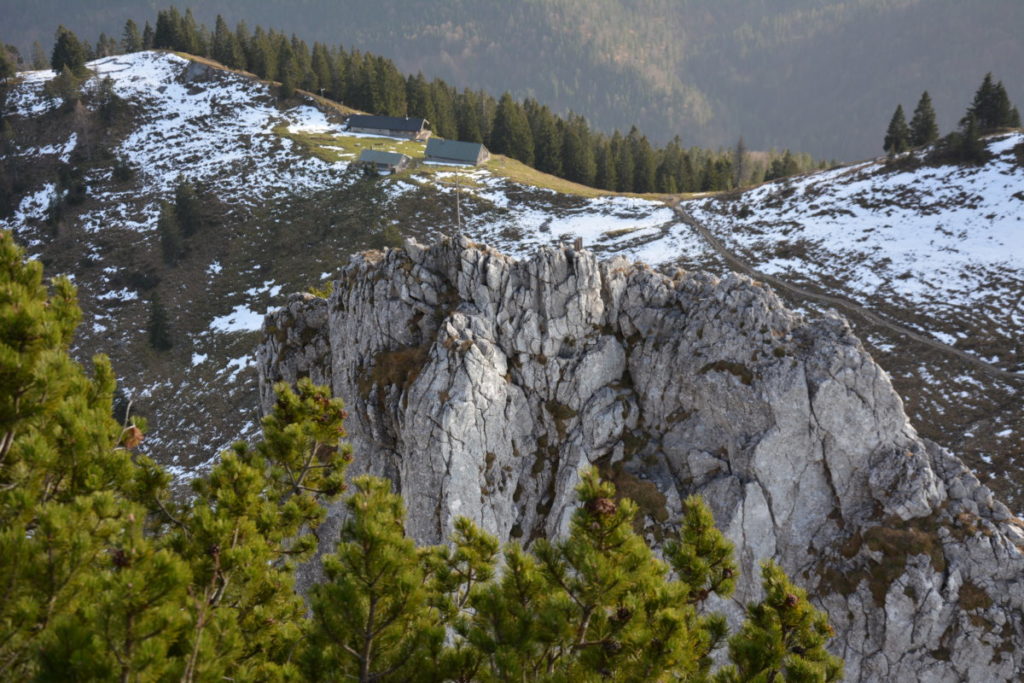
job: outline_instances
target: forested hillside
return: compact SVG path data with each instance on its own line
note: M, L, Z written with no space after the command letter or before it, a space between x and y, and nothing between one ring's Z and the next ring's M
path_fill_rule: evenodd
M686 145L732 146L741 134L751 148L790 147L821 157L863 158L880 152L876 131L884 127L891 102L930 90L942 129L951 129L973 84L987 71L1004 80L1013 98L1024 92L1024 77L1014 66L1024 62L1024 44L1016 34L1024 23L1024 5L1014 0L897 0L785 0L761 4L735 0L603 0L540 0L524 3L439 1L425 4L386 0L370 4L344 1L212 0L193 7L198 20L211 25L219 12L233 25L240 19L294 32L309 40L368 50L392 57L401 70L445 79L457 87L483 88L496 96L507 89L519 97L532 96L562 114L571 109L585 114L602 131L638 125L658 145L679 134ZM151 21L159 4L134 0L83 0L72 5L52 0L29 4L4 0L5 37L29 55L33 41L50 46L55 17L83 36L118 35L126 18Z

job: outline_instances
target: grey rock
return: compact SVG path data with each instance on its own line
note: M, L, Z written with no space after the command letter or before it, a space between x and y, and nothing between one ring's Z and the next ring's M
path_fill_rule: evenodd
M701 493L736 546L743 574L736 601L721 605L733 620L741 618L736 604L759 598L758 562L773 557L827 610L838 635L832 648L846 659L849 680L1012 681L1024 667L1024 527L953 454L915 433L889 380L838 315L810 321L788 311L771 290L743 276L678 271L670 277L620 258L603 263L584 250L548 249L520 262L460 237L427 247L409 241L402 249L360 254L344 269L329 300L294 296L283 310L268 316L258 358L264 410L272 405L271 383L306 376L329 383L349 407L348 429L357 457L353 470L391 477L409 505L408 532L423 544L441 542L463 514L504 540L556 535L566 530L580 468L594 463L626 489L643 494L643 526L650 540L672 533L686 495ZM334 538L342 510L333 508L320 538ZM318 581L317 563L311 563L301 581Z

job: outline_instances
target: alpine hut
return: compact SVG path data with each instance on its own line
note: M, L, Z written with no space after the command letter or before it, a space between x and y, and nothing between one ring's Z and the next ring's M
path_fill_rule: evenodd
M451 164L479 165L486 162L491 156L484 144L431 138L428 142L425 153L425 160L429 162Z
M351 132L402 138L414 140L426 140L430 137L429 122L425 119L419 118L361 115L353 115L348 118L347 127Z

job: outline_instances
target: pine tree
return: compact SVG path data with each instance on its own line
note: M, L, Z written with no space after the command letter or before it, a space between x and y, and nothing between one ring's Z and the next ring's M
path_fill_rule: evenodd
M158 351L166 351L173 347L170 329L170 323L166 309L158 297L154 296L150 303L147 328L150 346Z
M156 49L165 49L172 50L179 49L179 42L180 26L181 19L180 14L176 8L172 7L168 10L162 10L158 12L153 39L152 47Z
M163 259L166 265L175 266L184 254L184 244L180 226L173 205L166 201L161 203L159 216L157 224L157 232L160 243Z
M218 14L216 18L215 29L211 47L212 58L231 68L239 69L244 67L244 55L235 35L228 27L222 16Z
M843 674L843 661L828 653L825 647L833 632L825 614L818 611L809 602L805 591L793 585L778 566L771 562L762 564L762 585L766 596L761 603L748 605L747 618L741 629L729 642L729 652L733 665L720 672L716 679L723 682L761 680L806 681L840 681Z
M0 49L0 81L6 82L16 74L16 69L14 64L9 57L6 50Z
M124 53L134 53L143 50L143 39L140 33L137 25L133 20L129 19L124 26L121 45Z
M427 580L420 554L404 531L405 510L401 498L390 491L390 481L364 476L353 481L355 492L346 502L349 514L342 529L336 553L323 559L327 582L314 587L311 592L313 617L304 667L309 680L349 678L364 682L383 679L408 680L423 663L422 651L436 648L444 636L437 617L429 611Z
M527 100L524 107L530 126L535 149L535 166L538 170L555 175L562 175L562 141L555 117L548 107L540 105L536 100Z
M73 73L71 68L64 64L58 76L45 84L43 89L45 94L50 97L62 100L66 105L72 105L78 102L81 97L81 79Z
M916 107L910 123L909 133L911 146L918 147L932 144L939 138L939 133L935 113L929 93L924 91Z
M50 65L53 71L60 73L66 65L77 76L85 72L86 50L73 32L61 25L57 30L55 44L51 56Z
M891 157L905 152L909 147L909 129L906 122L903 110L902 105L898 105L891 119L885 136L883 148Z
M183 176L179 176L175 190L174 214L182 237L187 238L201 231L205 225L202 204L197 194L195 186Z
M142 48L145 50L149 50L155 48L155 33L153 28L148 21L145 24L142 36Z
M44 49L38 41L34 41L32 47L32 70L44 70L49 68L49 62Z
M534 160L534 144L526 116L521 106L513 100L512 96L507 92L500 98L496 113L489 147L494 152L507 155L528 165L532 165Z
M965 116L961 121L961 128L964 128L969 114L974 117L979 131L982 135L999 128L1012 127L1014 123L1013 108L1005 88L1001 82L993 82L992 74L988 72L976 92L973 100Z
M741 135L733 152L733 187L742 187L749 179L749 157L743 137Z

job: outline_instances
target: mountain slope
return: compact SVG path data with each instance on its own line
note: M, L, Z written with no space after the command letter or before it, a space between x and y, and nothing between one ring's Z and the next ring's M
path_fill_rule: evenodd
M306 0L300 6L280 0L213 0L193 7L198 19L210 26L219 12L233 25L240 20L297 33L299 37L387 55L405 71L441 77L456 86L534 96L558 110L583 112L599 128L628 130L634 123L655 140L666 141L678 132L688 145L732 146L741 134L752 148L788 147L823 158L862 159L879 151L886 122L899 101L909 110L923 89L931 91L943 130L954 126L984 73L992 71L1005 82L1014 101L1024 98L1024 77L1016 66L1024 61L1024 47L1017 34L1024 23L1024 6L1014 0L832 0L825 2L793 0L753 3L743 0L540 0L525 3L436 1L426 4L384 0L371 4L350 1ZM56 20L94 41L100 31L119 37L125 18L154 22L153 5L135 0L83 0L72 5L52 0L29 4L8 1L3 9L9 30L6 41L50 45Z
M293 293L329 281L349 254L398 242L404 234L428 242L458 231L524 258L543 245L580 240L603 257L619 254L661 267L727 272L729 266L696 232L661 202L637 197L600 196L500 158L475 171L423 165L402 176L367 178L348 168L360 148L372 145L417 151L415 144L346 134L340 130L340 113L305 96L283 103L265 82L163 53L145 53L101 60L93 68L110 76L125 105L111 123L103 123L97 99L98 79L88 81L83 105L70 109L41 95L48 72L25 74L8 99L13 134L0 154L0 162L23 182L13 214L0 219L53 272L71 273L78 282L86 316L78 353L111 353L127 397L152 420L147 445L158 459L184 474L256 427L256 387L251 355L263 314ZM1019 369L1021 249L1015 226L1024 218L1024 172L1015 157L1020 134L990 143L997 156L984 166L895 169L880 161L765 185L750 192L684 200L681 205L751 265L802 286L862 303L887 318L1009 370ZM874 356L885 366L921 434L958 450L983 479L1016 509L1024 509L1020 385L844 312ZM206 199L207 228L187 241L188 254L175 268L162 262L156 224L160 201L172 200L179 172L192 179ZM174 349L159 354L147 344L147 320L154 295L170 310ZM829 306L779 290L789 303L814 316ZM118 157L134 161L133 178L115 178ZM47 218L59 184L63 216ZM67 188L80 175L87 190L79 200Z
M671 211L658 203L636 199L594 199L524 186L509 177L529 176L569 191L571 184L537 174L505 158L496 158L486 170L456 174L448 167L424 166L400 178L368 178L349 166L362 146L400 144L387 139L341 134L341 112L306 95L282 103L271 86L253 78L166 53L148 52L103 59L89 64L98 75L86 81L82 103L71 107L43 94L52 72L24 72L6 100L12 134L0 154L0 161L22 184L12 213L0 220L51 271L71 274L79 288L85 318L76 352L84 358L99 351L111 355L127 400L151 421L146 446L157 459L184 475L257 427L255 375L250 357L264 313L291 292L323 284L346 255L412 235L428 240L456 228L456 191L470 231L493 229L512 239L530 232L532 241L556 240L559 234L589 225L596 240L606 231L619 232L608 241L625 240L674 220ZM207 226L186 241L187 254L175 267L163 262L157 224L161 201L172 201L179 176L194 182L203 200ZM162 354L151 349L146 338L151 302L157 296L170 313L174 348ZM120 104L111 122L101 116L100 78L109 77ZM132 177L119 179L115 171L127 161Z

